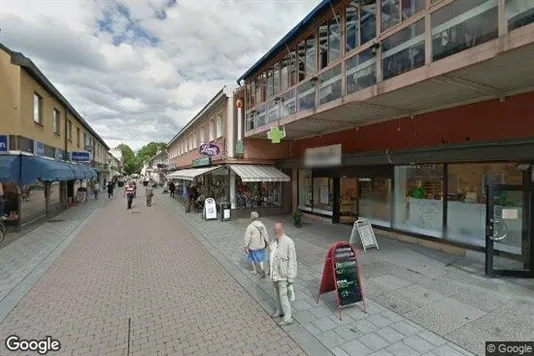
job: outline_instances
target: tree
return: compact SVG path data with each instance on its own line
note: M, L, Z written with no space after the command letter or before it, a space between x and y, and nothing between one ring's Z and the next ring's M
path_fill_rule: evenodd
M167 146L167 143L163 142L150 142L150 143L144 146L138 151L136 155L139 161L139 162L143 163L150 159L150 158L154 156L160 151L165 151Z
M125 172L129 175L139 173L142 167L138 159L133 151L127 144L121 144L116 147L120 149L123 159L123 168Z

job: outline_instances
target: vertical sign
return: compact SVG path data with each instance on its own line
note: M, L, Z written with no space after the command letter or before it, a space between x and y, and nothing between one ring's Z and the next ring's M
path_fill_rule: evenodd
M0 135L0 152L7 152L9 149L9 136L7 135Z

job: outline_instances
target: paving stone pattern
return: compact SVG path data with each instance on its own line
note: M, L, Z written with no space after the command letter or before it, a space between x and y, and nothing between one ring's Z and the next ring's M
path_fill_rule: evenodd
M342 309L343 321L338 320L333 293L322 296L319 305L315 301L326 252L330 244L338 240L347 240L351 227L318 223L310 223L302 229L295 229L287 217L281 217L286 224L286 231L295 241L299 265L298 280L295 285L297 300L293 305L298 323L284 329L295 339L295 335L310 335L334 355L405 355L409 356L422 355L484 355L484 342L491 340L534 340L534 283L526 281L481 278L477 273L479 262L379 237L380 251L372 250L360 254L368 314L357 307ZM200 214L186 213L180 202L158 192L160 199L187 222L197 238L205 244L212 254L224 256L232 265L226 268L267 310L274 305L271 283L251 275L242 250L243 234L248 221L244 219L227 222L201 220ZM297 341L305 351L314 350L308 337ZM275 218L261 218L271 232Z
M53 355L144 355L149 356L174 355L305 355L301 348L269 317L259 305L202 246L167 207L156 199L151 209L143 206L143 197L139 196L130 212L125 209L125 200L117 198L96 213L40 280L0 325L0 355L8 354L2 341L9 335L16 334L27 339L50 335L62 342L62 350ZM46 227L36 230L44 238L45 233L55 234Z

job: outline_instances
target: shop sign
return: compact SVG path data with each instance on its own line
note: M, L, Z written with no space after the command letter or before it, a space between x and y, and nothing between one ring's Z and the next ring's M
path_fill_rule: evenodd
M211 165L211 157L207 156L209 157L204 157L192 160L192 167L198 167L207 166Z
M244 154L244 142L241 140L240 140L236 142L235 151L235 153L240 155Z
M73 161L82 162L86 162L90 161L90 153L88 152L83 151L81 152L72 152L71 155L71 160Z
M268 139L270 139L272 143L277 144L281 143L281 140L286 137L286 134L285 129L282 129L282 130L278 127L276 126L271 128L267 135L268 137Z
M9 136L7 135L0 135L0 152L7 152L9 149Z
M220 148L216 144L210 143L203 143L205 144L201 144L199 148L199 153L208 156L216 156L220 154Z
M45 154L45 147L44 143L34 140L34 146L33 151L34 155L39 156L44 156Z
M65 158L64 153L66 152L58 148L56 148L55 151L55 159L58 160L64 160Z
M306 148L305 155L305 167L316 168L325 167L340 166L342 162L342 144L337 144L335 145L325 146L307 149Z

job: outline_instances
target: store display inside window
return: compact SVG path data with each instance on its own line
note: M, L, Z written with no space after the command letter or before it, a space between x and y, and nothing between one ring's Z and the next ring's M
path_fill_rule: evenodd
M282 183L278 182L257 182L243 183L240 177L236 176L236 208L274 207L280 207L282 198Z
M312 179L311 170L299 170L299 171L298 202L299 209L307 211L311 211L312 207L313 194L312 183Z
M16 183L10 182L0 182L0 216L4 216L8 218L7 223L15 223L19 221L18 196L19 192Z
M340 205L339 209L340 217L340 223L353 223L356 219L358 214L357 211L357 200L358 182L356 178L340 178Z
M209 192L210 196L214 198L217 203L227 202L228 198L229 188L229 179L227 175L211 175L211 182Z
M333 210L333 179L327 178L313 178L313 211L322 214L331 215Z

